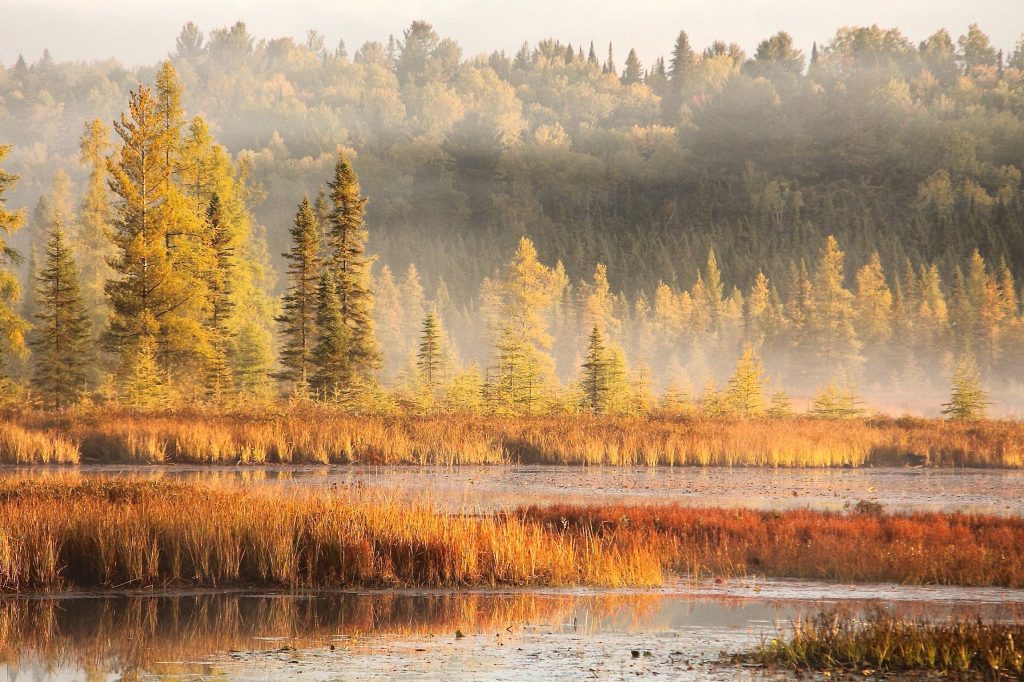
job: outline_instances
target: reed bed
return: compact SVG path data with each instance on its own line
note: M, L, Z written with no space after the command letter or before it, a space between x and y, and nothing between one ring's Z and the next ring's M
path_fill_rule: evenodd
M677 505L649 506L554 506L522 508L519 518L573 535L589 535L645 545L661 559L666 571L677 574L729 577L753 575L849 582L895 582L921 584L1024 587L1024 518L987 515L932 513L888 514L870 505L859 506L849 513L796 510L786 512L682 507Z
M881 671L901 674L930 673L996 680L1024 680L1024 623L987 622L981 619L934 622L926 620L904 620L883 610L875 610L861 621L837 612L824 613L809 619L794 622L790 631L764 643L752 653L734 657L734 661L759 663L765 665L817 671L836 671L866 674Z
M442 513L422 501L400 501L359 491L273 493L265 490L129 479L71 481L0 481L0 592L88 588L122 589L182 585L205 587L250 586L284 587L505 586L653 586L678 576L723 577L757 575L854 581L889 581L927 584L1024 586L1024 519L956 514L833 513L804 511L769 513L727 509L690 509L676 506L544 507L482 516Z
M636 466L850 467L903 464L956 467L1024 467L1024 423L1013 421L952 422L943 420L874 418L866 420L691 418L561 416L510 418L450 414L385 416L355 415L327 406L279 406L264 411L223 413L208 411L144 413L100 409L65 414L25 413L0 416L0 463L91 461L125 463L315 463L438 464L445 465L515 463Z

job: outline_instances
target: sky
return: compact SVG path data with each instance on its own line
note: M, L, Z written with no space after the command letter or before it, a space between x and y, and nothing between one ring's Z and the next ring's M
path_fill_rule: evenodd
M0 0L0 63L11 65L20 53L33 63L47 47L56 60L93 60L113 57L131 66L153 64L174 49L174 40L183 24L192 20L205 32L243 20L256 38L292 36L302 41L311 27L325 35L330 48L342 37L351 53L366 40L384 40L390 32L398 36L414 19L428 20L442 36L456 38L467 56L502 48L511 54L525 41L532 43L549 36L584 47L593 39L603 59L609 41L613 41L618 65L633 46L645 64L670 53L676 33L683 28L696 48L702 48L717 39L738 43L751 54L760 40L782 29L791 33L799 46L809 51L812 42L826 43L840 25L877 25L900 28L914 43L945 26L956 38L976 21L998 47L1011 52L1024 30L1023 0L825 0L616 0L610 3L575 0L287 0Z

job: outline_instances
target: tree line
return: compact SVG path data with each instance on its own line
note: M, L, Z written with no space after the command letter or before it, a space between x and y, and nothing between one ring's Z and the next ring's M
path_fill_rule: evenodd
M684 31L666 35L666 57L644 65L626 46L542 40L511 53L468 54L425 22L415 22L400 35L358 46L330 45L314 30L303 40L255 37L240 23L206 32L189 23L170 49L189 111L201 112L227 150L247 165L252 217L268 230L270 261L282 272L291 203L259 197L299 197L331 175L339 143L357 166L369 196L370 249L398 271L415 262L431 287L443 276L451 296L464 305L476 296L478 283L502 263L524 232L575 281L589 277L596 261L628 295L653 294L660 280L676 288L689 286L712 246L727 276L747 291L760 271L777 283L787 279L790 257L813 260L831 233L856 263L867 262L875 250L889 273L902 270L904 262L937 264L946 277L977 248L986 261L1024 268L1024 205L1021 176L1024 152L1024 44L998 49L977 25L912 41L897 29L874 26L844 27L803 55L786 32L767 37L749 54L728 40L694 46ZM23 178L14 196L31 207L59 167L83 184L88 170L74 163L80 120L116 118L130 89L156 78L160 65L131 69L113 60L88 64L58 63L47 56L0 67L0 128L14 145L8 166ZM29 234L42 231L31 217L18 245L27 251Z
M830 235L813 260L792 259L781 283L759 271L748 290L727 286L713 248L688 289L660 281L651 297L612 290L606 265L598 264L588 279L573 281L562 262L545 265L533 240L522 236L510 261L485 277L469 304L454 300L442 279L428 300L414 264L397 283L389 267L376 268L367 252L366 199L347 153L339 152L325 187L311 187L291 221L283 297L276 302L265 243L248 210L253 196L244 155L237 161L214 140L203 117L185 118L182 86L172 63L164 62L152 88L139 85L114 127L116 146L101 121L87 122L80 140L81 160L91 171L77 207L61 174L35 218L48 224L43 245L30 258L29 295L16 311L17 277L5 270L2 325L15 378L30 386L28 396L55 407L92 400L118 401L143 408L202 397L213 405L276 391L298 398L332 401L357 409L478 410L504 415L581 410L608 412L689 411L787 414L791 408L786 389L814 396L814 410L825 415L859 414L857 389L900 390L945 384L954 372L958 389L947 408L977 415L988 400L980 381L999 387L1019 387L1024 328L1016 281L1006 260L993 268L977 250L944 277L938 264L905 263L896 277L887 273L877 252L851 274L838 241ZM8 235L24 216L5 209L0 223ZM8 190L16 178L2 174L0 190ZM4 246L9 263L16 252Z

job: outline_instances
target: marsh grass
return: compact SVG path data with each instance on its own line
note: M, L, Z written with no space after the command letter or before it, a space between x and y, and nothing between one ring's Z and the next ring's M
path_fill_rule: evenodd
M634 466L848 467L909 464L961 467L1024 467L1024 424L1011 421L956 422L922 419L823 420L810 418L770 419L559 416L510 418L450 414L385 416L355 415L327 406L297 406L223 413L211 411L142 413L99 409L62 414L24 413L0 418L0 462L72 462L77 460L125 463L315 463L438 464L445 465L515 463Z
M845 671L862 673L866 670L902 673L929 672L958 675L971 673L986 679L1024 679L1024 624L986 621L981 619L932 622L927 620L904 620L882 609L876 609L860 620L836 611L824 613L808 619L795 621L789 630L762 644L754 652L735 657L735 661L818 671Z
M1024 520L1006 517L951 514L830 513L809 511L767 512L727 509L695 509L676 506L540 507L483 515L438 512L429 502L399 499L364 490L288 491L128 479L61 479L0 481L0 591L10 592L86 588L120 589L177 586L215 587L258 586L289 588L356 587L571 586L655 586L677 577L727 577L754 575L835 580L1024 587Z

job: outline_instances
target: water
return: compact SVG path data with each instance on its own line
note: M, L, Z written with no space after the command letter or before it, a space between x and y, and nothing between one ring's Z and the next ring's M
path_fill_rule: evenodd
M94 465L80 467L0 467L0 476L30 476L66 472L84 476L137 476L230 482L256 486L270 485L324 488L381 488L399 495L429 496L442 508L485 511L531 503L653 503L670 502L699 506L739 506L769 509L808 508L840 510L861 500L875 500L894 510L962 511L1024 515L1024 470L899 468L809 469L532 466L476 466L442 467L343 465L324 466Z
M305 593L227 592L16 597L0 599L0 679L226 679L377 679L516 680L588 677L611 680L656 674L674 679L738 679L759 677L758 671L722 663L722 654L749 649L798 616L836 605L857 612L883 603L910 617L944 618L955 613L1014 620L1024 611L1024 590L909 588L888 585L836 586L790 581L736 581L723 584L676 584L657 590L354 591Z

